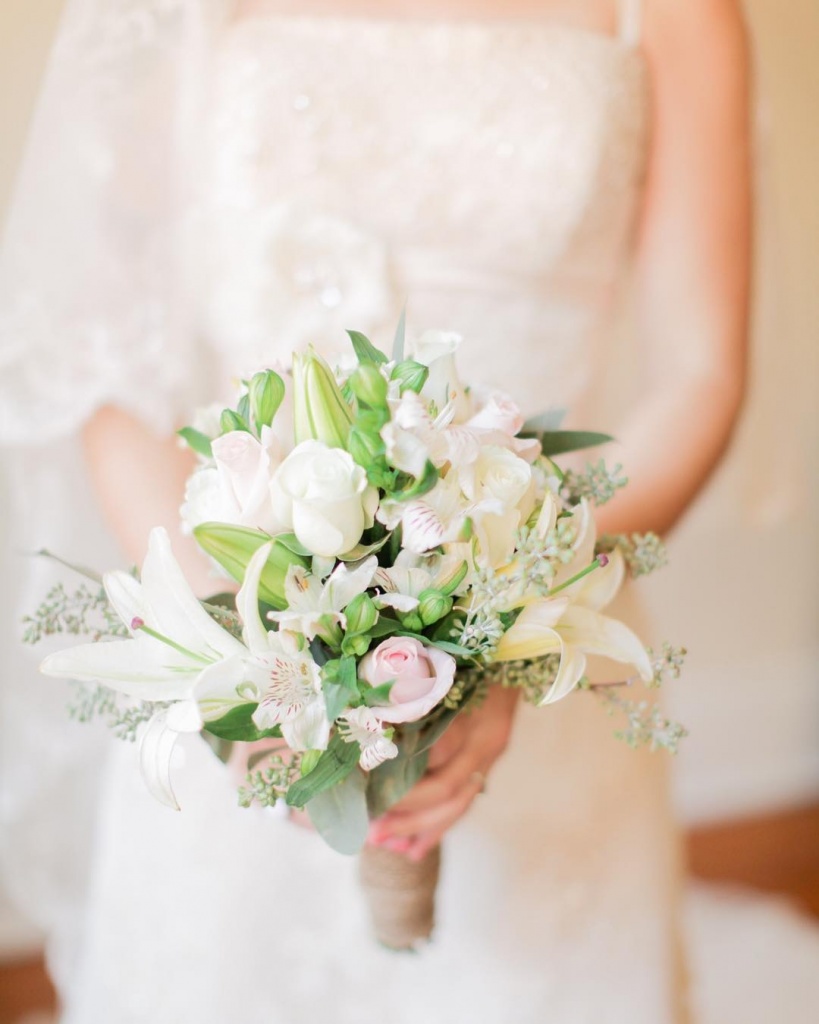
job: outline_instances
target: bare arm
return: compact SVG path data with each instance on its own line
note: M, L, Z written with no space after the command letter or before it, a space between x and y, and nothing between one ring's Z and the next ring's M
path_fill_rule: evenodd
M617 434L622 446L614 457L623 462L631 484L600 512L601 528L608 531L669 530L702 487L727 446L741 403L745 380L751 270L751 132L749 112L749 57L744 27L736 0L649 0L646 6L646 43L653 89L653 137L637 258L638 314L642 343L646 396Z

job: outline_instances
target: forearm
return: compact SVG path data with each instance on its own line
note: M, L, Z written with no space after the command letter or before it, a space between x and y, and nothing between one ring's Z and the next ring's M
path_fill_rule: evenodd
M183 499L186 479L193 468L194 458L190 452L180 447L176 438L161 438L154 435L141 423L118 409L105 407L90 420L83 432L83 443L92 485L106 521L129 559L135 564L142 564L149 532L153 527L162 526L168 531L175 555L193 588L199 595L206 596L220 587L211 576L207 561L192 539L181 534L179 508Z
M674 526L705 484L727 448L741 403L742 383L737 379L693 376L672 388L660 390L636 409L617 433L617 443L607 447L603 453L609 465L620 464L630 483L596 512L600 533L649 532L665 533Z

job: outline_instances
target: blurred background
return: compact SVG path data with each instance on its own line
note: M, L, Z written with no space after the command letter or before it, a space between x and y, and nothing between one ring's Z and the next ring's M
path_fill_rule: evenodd
M673 713L692 732L674 766L677 806L687 832L690 869L699 878L729 882L783 895L819 921L819 540L819 418L816 413L819 378L819 117L819 3L815 0L746 0L758 64L760 239L753 380L749 402L730 456L672 541L673 571L649 580L645 591L655 608L670 608L668 637L686 642L691 654L687 671L670 695ZM0 7L0 224L11 191L48 49L62 5L61 0L2 0ZM41 1019L36 1015L53 1001L40 956L40 936L13 906L0 881L0 1024ZM731 526L741 520L754 526L754 551L740 549Z

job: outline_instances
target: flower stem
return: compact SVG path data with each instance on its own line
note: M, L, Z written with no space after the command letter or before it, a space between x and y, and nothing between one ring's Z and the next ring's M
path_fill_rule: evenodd
M551 597L574 584L597 569L603 567L608 564L608 558L604 555L599 555L591 564L575 575L558 586L549 591L547 596Z
M140 618L134 618L131 623L131 629L134 631L141 631L185 656L206 665L212 663L212 660L203 655L198 654L184 647L171 639L148 626Z

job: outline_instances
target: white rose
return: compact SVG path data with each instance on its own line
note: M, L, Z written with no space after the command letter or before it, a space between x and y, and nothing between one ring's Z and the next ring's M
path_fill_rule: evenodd
M213 521L261 529L272 534L281 531L282 527L274 515L269 489L271 475L279 461L277 446L272 435L266 434L264 445L246 431L234 431L212 440L213 463L199 468L188 480L181 514L188 532L201 523Z
M489 509L476 518L476 526L483 555L493 567L504 564L514 551L516 532L534 508L535 490L532 469L528 463L504 447L489 445L482 448L478 458L460 471L460 482L465 495L472 501L486 504Z
M307 440L298 445L284 461L275 474L270 487L274 508L285 529L292 529L301 544L314 554L324 557L335 557L351 550L360 540L365 529L372 526L379 493L368 484L365 472L345 450L331 448L319 441Z
M465 390L458 376L455 359L455 354L463 339L458 333L433 330L429 330L422 333L413 346L413 359L429 368L429 375L422 391L423 396L436 403L438 413L451 401L454 408L454 422L464 422L471 415L471 405Z
M477 429L501 432L513 436L521 430L524 424L524 418L518 405L504 392L494 390L480 396L480 402L478 410L468 421L467 425Z

